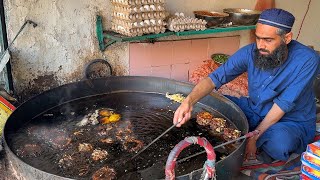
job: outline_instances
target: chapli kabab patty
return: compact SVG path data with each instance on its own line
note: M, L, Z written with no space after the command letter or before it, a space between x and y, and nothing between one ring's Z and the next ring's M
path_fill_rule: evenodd
M196 122L200 125L205 126L210 125L211 122L214 117L213 115L208 112L204 111L197 114Z

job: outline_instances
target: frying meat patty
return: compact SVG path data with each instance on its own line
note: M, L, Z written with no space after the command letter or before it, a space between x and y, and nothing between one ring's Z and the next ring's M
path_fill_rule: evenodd
M210 123L210 127L212 132L215 133L219 133L223 132L223 130L226 126L226 120L222 118L213 118Z
M93 180L111 180L116 179L116 173L114 169L113 168L109 168L108 166L104 167L103 167L95 172L92 177Z
M233 140L236 139L241 136L241 131L235 129L229 128L224 128L223 138L227 141Z
M209 112L203 111L205 112L201 112L197 114L196 122L200 125L205 126L210 125L211 122L213 118L213 114L212 116Z
M96 161L103 160L107 158L108 154L108 152L104 150L96 149L95 149L92 154L92 159Z

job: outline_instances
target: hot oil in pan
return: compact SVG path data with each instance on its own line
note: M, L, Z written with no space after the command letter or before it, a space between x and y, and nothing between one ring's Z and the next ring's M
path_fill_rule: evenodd
M8 135L12 144L10 145L17 155L27 163L41 170L64 177L79 179L87 179L92 177L97 171L111 175L115 175L117 179L142 179L140 172L150 167L157 162L163 162L164 167L167 157L174 146L187 136L198 136L205 137L214 145L221 143L221 139L212 136L205 130L196 123L194 118L181 128L175 128L169 132L133 161L126 161L131 157L142 147L138 142L142 142L145 146L172 125L173 115L179 104L171 101L162 94L134 92L125 92L123 93L116 93L85 98L65 104L50 110L38 116L17 132ZM102 108L109 108L113 109L122 116L120 121L116 123L104 125L100 124L92 125L86 125L81 127L77 125L85 116ZM203 166L206 154L192 159L177 166L177 175L186 174ZM196 145L190 147L182 152L179 157L185 157L204 150ZM221 117L222 115L206 106L197 104L195 108L193 117L199 112L204 110L209 111L217 117ZM154 177L147 177L151 179L164 178L164 172L160 165L159 169L152 169L161 173L148 172ZM221 153L217 153L217 161L223 156L226 156L231 152L225 149Z

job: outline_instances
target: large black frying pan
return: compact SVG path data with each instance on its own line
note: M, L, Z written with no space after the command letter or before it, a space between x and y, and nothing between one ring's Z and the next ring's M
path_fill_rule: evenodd
M79 179L78 176L73 177L69 175L64 176L56 172L47 165L53 162L41 162L41 157L36 160L29 160L17 156L17 142L22 139L14 139L22 130L31 125L36 125L50 129L55 128L65 129L68 134L69 128L62 123L73 118L76 122L82 116L96 108L107 107L114 109L123 115L124 119L130 119L132 123L135 134L144 140L146 145L165 130L172 125L172 121L173 111L180 105L171 101L165 97L166 92L175 93L189 94L194 85L167 79L152 77L110 77L99 79L87 80L65 85L45 92L27 101L17 108L9 118L4 128L4 144L9 159L19 175L28 179ZM225 118L244 134L248 133L248 126L246 118L241 110L232 102L219 94L213 93L211 95L204 98L196 105L194 112L206 110ZM148 152L141 154L140 161L154 161L160 159L166 160L168 154L172 147L186 136L195 135L208 136L191 122L181 129L176 128L169 133L168 136L156 143L153 148ZM237 149L216 164L217 174L218 179L230 179L234 174L238 172L242 162L245 145L245 140L238 145ZM121 174L123 175L122 179L131 178L139 175L132 172L126 174L124 170ZM178 179L184 179L188 172L180 173ZM115 165L122 158L113 159ZM94 133L88 140L98 137ZM193 166L194 170L201 168L202 163L200 167ZM68 121L72 126L76 123L72 121ZM162 178L158 176L151 179ZM126 155L122 155L118 157L126 157ZM160 148L164 152L159 152ZM191 165L197 160L193 160Z

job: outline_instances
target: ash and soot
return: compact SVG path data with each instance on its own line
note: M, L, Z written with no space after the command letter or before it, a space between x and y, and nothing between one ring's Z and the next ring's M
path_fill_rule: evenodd
M196 121L197 114L204 111L209 113L215 118L224 118L216 120L220 128L228 127L235 128L233 124L220 113L202 104L196 104L191 120L182 127L173 129L133 160L130 160L136 153L171 126L174 112L180 104L167 98L165 94L154 93L120 92L87 97L63 104L38 115L16 132L9 132L8 136L14 153L25 162L40 170L63 177L78 179L153 179L164 178L164 167L168 156L173 147L187 136L197 136L206 137L213 146L223 143L225 139L219 134L221 130L217 130L218 126L213 127L201 125ZM176 172L177 176L189 173L194 170L202 168L207 155L203 154L177 165ZM217 149L217 162L227 156L237 148L238 143L229 146ZM191 146L180 154L180 159L204 150L198 146ZM150 167L159 163L163 165L155 169ZM142 173L153 174L153 177L148 178ZM158 173L147 172L149 169ZM213 129L219 133L212 133Z

